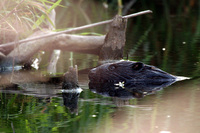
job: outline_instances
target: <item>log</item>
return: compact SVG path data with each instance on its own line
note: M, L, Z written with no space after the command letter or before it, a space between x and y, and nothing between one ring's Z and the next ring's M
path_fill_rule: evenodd
M69 89L70 90L79 88L78 79L78 69L76 64L74 68L72 67L73 66L69 67L68 71L64 74L64 80L62 85L62 89Z
M106 60L118 60L123 59L123 48L125 45L126 36L125 36L127 24L127 19L125 19L118 15L116 15L112 22L110 26L109 32L107 34L103 45L100 51L99 58L101 61Z
M30 60L32 56L38 52L39 51L44 50L42 51L47 51L57 49L69 51L84 53L94 54L98 55L99 48L102 46L105 38L105 36L84 36L76 35L62 34L58 34L60 35L49 37L50 38L45 38L38 40L23 43L16 48L7 55L6 60L11 58L15 58L15 64L21 64L26 62ZM49 33L51 33L51 31L39 31L44 33L37 33L37 35ZM35 33L34 36L35 38Z

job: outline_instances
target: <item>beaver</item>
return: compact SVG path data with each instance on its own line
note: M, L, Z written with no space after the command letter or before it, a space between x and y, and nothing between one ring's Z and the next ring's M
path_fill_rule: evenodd
M111 82L116 83L123 82L127 83L136 82L157 82L170 81L174 81L176 80L176 76L174 76L168 73L161 70L161 69L154 67L156 66L147 65L141 62L127 61L122 60L124 61L119 61L112 63L107 63L99 66L90 70L89 74L89 78L91 82Z

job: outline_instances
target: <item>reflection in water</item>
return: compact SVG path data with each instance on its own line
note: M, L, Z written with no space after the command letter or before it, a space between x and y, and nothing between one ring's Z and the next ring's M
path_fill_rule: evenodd
M125 83L122 87L121 83L122 85L121 81L119 84L109 83L111 82L102 83L90 82L89 85L90 90L101 95L107 96L109 97L113 97L115 102L117 105L121 105L126 104L128 99L138 98L142 98L147 95L153 94L158 91L163 89L163 88L168 86L175 82L175 81L161 81L159 82L139 82Z
M77 89L66 90L62 90L62 94L64 105L69 109L71 113L75 113L78 114L78 100L79 96L82 91L82 89L80 88L75 88Z
M70 66L68 70L64 75L64 79L62 85L62 93L64 104L70 111L71 113L75 113L78 114L78 98L82 90L79 86L78 79L78 69L76 65L73 69L72 65L71 68Z

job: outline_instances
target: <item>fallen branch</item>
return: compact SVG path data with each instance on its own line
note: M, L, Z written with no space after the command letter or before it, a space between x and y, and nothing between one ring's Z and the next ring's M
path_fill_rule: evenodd
M104 42L105 36L85 36L75 35L63 34L59 34L61 35L54 36L50 38L46 39L45 38L38 40L31 41L24 43L23 43L9 53L6 58L11 58L15 57L15 63L18 64L23 63L27 61L36 53L41 50L46 51L50 51L55 49L59 49L61 50L77 52L84 53L94 54L98 55L99 53L99 49L100 49ZM41 34L47 34L52 32L50 31L45 31L47 32ZM38 35L40 34L39 32Z

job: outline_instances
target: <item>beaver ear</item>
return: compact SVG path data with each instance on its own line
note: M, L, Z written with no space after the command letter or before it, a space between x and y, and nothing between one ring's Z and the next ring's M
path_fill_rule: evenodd
M132 65L133 70L137 70L138 71L143 69L144 65L144 64L140 62L137 62Z

